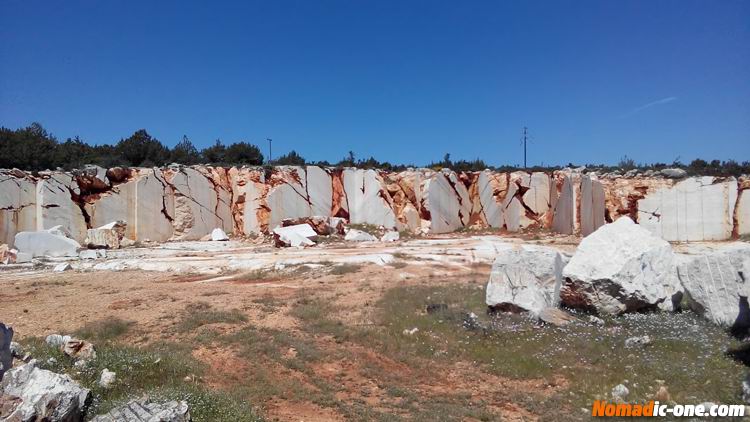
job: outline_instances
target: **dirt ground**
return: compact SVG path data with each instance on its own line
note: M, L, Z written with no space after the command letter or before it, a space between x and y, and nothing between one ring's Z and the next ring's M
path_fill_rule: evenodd
M118 342L140 347L163 341L185 344L207 369L195 381L214 390L230 391L245 397L266 419L283 421L392 420L389 416L411 418L418 409L421 420L495 420L528 421L551 418L532 404L565 391L570 380L559 374L535 378L504 377L487 370L481 362L457 358L435 365L430 360L410 358L396 346L369 337L372 328L385 330L380 303L390 289L426 286L482 290L488 279L491 261L469 252L463 239L453 238L435 251L435 244L403 243L392 246L372 246L357 250L335 245L315 252L318 258L285 266L209 273L131 270L107 271L82 268L57 274L47 268L20 268L0 272L0 320L13 326L19 340L74 331L96 321L121 320L133 323ZM393 257L386 263L337 261L337 255L380 254L385 251ZM266 251L279 259L301 252L291 249ZM216 251L199 251L181 255L213 259ZM564 238L556 245L571 254L576 243ZM563 409L570 416L586 410L568 406ZM500 238L502 242L521 243L525 240Z

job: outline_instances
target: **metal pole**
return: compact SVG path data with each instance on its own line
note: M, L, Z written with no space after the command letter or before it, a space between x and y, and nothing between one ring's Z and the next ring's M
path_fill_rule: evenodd
M271 138L267 138L267 139L269 143L269 165L272 161L272 140Z
M527 127L524 127L523 136L524 156L524 168L527 168Z

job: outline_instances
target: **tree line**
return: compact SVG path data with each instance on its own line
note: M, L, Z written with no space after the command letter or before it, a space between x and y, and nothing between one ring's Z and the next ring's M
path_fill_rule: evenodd
M17 168L30 171L62 169L69 170L92 164L107 168L118 166L144 167L163 166L173 163L188 165L207 164L220 166L301 165L316 165L326 167L353 167L394 171L402 171L410 167L418 167L412 164L394 164L372 158L357 159L353 150L337 162L319 161L309 161L293 150L271 161L266 160L258 146L244 141L235 142L227 145L217 139L212 145L199 150L186 135L172 149L166 146L143 129L137 131L127 138L123 138L114 144L91 145L76 137L60 141L37 122L26 127L13 130L0 126L0 168ZM750 162L744 162L697 159L686 165L676 160L669 165L663 163L639 164L625 156L616 166L586 165L589 170L613 171L618 170L657 170L669 167L683 168L691 175L736 176L750 173ZM501 171L529 170L534 171L550 171L561 167L535 167L524 169L517 166L492 167L480 159L452 161L450 153L446 153L441 161L429 163L426 167L434 169L449 168L456 171L478 171L486 169ZM571 163L567 167L576 167Z

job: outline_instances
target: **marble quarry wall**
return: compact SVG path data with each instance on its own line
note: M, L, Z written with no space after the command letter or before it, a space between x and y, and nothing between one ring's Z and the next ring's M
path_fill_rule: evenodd
M669 241L695 241L728 239L750 233L750 194L743 194L750 186L750 178L689 177L677 180L658 176L636 177L590 173L569 169L552 172L458 172L443 170L416 169L400 172L344 168L299 167L249 168L197 166L173 166L166 168L110 168L89 167L75 172L41 172L32 174L18 170L0 170L0 243L12 245L16 232L43 230L60 225L81 243L87 230L118 220L127 222L126 238L141 241L196 240L204 237L217 227L237 237L269 232L284 219L314 216L332 216L344 218L353 224L369 224L418 233L446 233L468 228L495 228L513 232L525 230L550 230L557 233L588 235L602 225L627 215L650 231Z

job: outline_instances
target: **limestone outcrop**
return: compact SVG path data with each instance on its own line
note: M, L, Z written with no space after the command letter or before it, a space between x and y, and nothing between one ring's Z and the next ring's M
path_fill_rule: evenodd
M391 230L418 233L445 233L468 228L491 228L512 232L533 228L574 235L587 235L625 215L667 241L720 240L750 234L750 195L742 195L750 186L749 178L686 177L674 178L654 172L641 176L588 173L583 169L567 169L551 172L457 172L449 170L414 169L398 172L351 168L328 168L313 166L248 167L179 166L173 165L167 168L102 168L91 166L72 172L46 171L32 174L18 170L0 170L0 242L13 247L17 232L38 232L61 225L77 243L85 243L88 231L118 220L127 224L123 237L129 241L200 240L218 228L234 238L269 232L289 219L297 220L315 217L335 217L352 224L368 224Z

